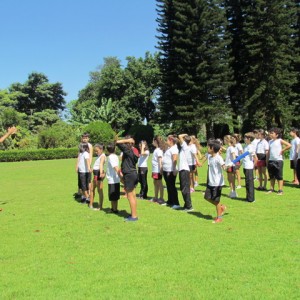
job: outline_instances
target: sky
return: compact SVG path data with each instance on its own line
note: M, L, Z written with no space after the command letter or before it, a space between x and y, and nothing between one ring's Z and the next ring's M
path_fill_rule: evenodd
M28 75L33 72L45 73L51 83L61 82L64 90L68 94L65 98L67 102L76 99L80 90L86 86L89 80L89 74L103 64L103 58L110 56L116 56L126 66L126 56L144 57L147 50L154 54L157 43L156 34L157 25L156 0L0 0L0 89L6 89L13 83L18 82L23 83L28 79Z

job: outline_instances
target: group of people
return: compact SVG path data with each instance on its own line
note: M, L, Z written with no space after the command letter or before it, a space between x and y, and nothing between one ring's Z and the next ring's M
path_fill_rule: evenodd
M238 198L237 189L241 188L241 178L240 169L242 165L245 178L246 196L246 201L255 202L255 193L254 182L257 178L259 185L257 190L264 191L271 193L275 192L275 184L277 179L278 185L277 195L283 195L283 168L284 152L290 149L290 155L291 167L294 171L294 183L299 185L300 169L300 140L298 130L293 128L290 132L292 139L291 144L281 138L281 130L277 128L272 128L267 132L261 129L246 133L243 137L236 134L224 136L224 142L219 139L209 139L207 145L207 151L206 155L201 155L201 146L196 138L187 134L169 135L165 140L158 136L154 137L152 144L154 148L151 164L152 168L151 176L153 180L154 196L150 201L176 209L180 209L189 212L193 211L191 194L195 191L194 187L198 184L198 176L197 167L201 167L206 160L208 164L207 183L203 198L215 206L217 214L214 223L222 222L226 206L220 203L222 188L225 184L224 175L225 171L230 189L229 198ZM111 202L111 213L118 213L118 201L120 197L120 182L124 184L124 192L129 202L132 214L124 220L129 221L137 221L137 198L148 199L148 160L150 156L149 146L146 141L139 141L139 149L135 148L135 141L129 136L111 143L106 146L108 157L104 153L104 145L97 144L93 147L88 142L88 134L83 134L76 166L78 174L78 184L82 202L87 203L91 209L101 210L103 206L103 181L106 176L108 183L108 198ZM180 188L184 204L180 206L176 184L177 174L179 178ZM94 202L96 188L99 196L99 206L95 209ZM91 169L93 152L98 156ZM136 196L135 188L140 182L140 192ZM121 152L119 156L115 153L115 147L119 148ZM166 202L163 195L165 187L167 191ZM267 190L267 185L270 180L270 188ZM244 140L244 147L239 143ZM121 159L121 167L118 166ZM90 179L93 172L93 180ZM163 178L166 186L164 187Z

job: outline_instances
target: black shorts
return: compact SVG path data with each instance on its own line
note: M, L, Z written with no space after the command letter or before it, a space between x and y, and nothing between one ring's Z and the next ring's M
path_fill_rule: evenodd
M283 180L283 161L279 160L280 161L269 161L267 167L270 179Z
M95 181L103 181L105 177L100 177L100 170L93 170L94 180Z
M296 167L295 160L290 160L290 169L296 169Z
M109 201L118 201L120 198L120 183L116 183L114 184L108 184L108 195Z
M196 169L196 165L189 165L190 172L194 172Z
M89 184L91 180L91 173L79 173L80 181L80 187L82 191L88 191L89 189Z
M124 184L124 188L126 192L131 192L135 188L138 183L138 174L135 172L131 172L133 173L129 173L123 174Z
M207 200L211 200L218 203L219 201L220 203L221 194L222 190L222 186L210 186L208 184L205 192L204 197Z

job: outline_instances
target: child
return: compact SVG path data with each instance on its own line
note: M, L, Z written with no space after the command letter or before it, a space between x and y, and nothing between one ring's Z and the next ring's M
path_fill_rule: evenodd
M219 223L223 221L223 216L227 206L222 205L220 202L222 187L224 184L224 179L223 175L222 170L225 169L225 164L223 158L219 154L221 146L217 141L211 140L208 145L208 170L207 187L203 198L212 204L216 207L217 216L212 223Z
M224 138L224 144L228 145L228 147L226 151L226 155L225 162L226 166L230 166L227 169L227 175L228 181L231 191L229 195L230 198L235 198L238 196L235 189L235 175L236 177L235 171L236 167L232 166L232 162L237 156L237 150L234 146L236 141L231 135L226 135Z
M267 192L270 193L274 192L275 179L278 181L278 195L283 195L283 153L291 148L291 144L285 141L280 138L281 134L281 130L278 128L270 128L269 133L270 138L269 145L270 149L267 158L267 166L269 174L270 180L270 190ZM282 148L283 145L286 148Z
M162 160L163 166L163 175L166 183L168 195L168 198L167 205L173 208L173 209L177 209L180 208L178 197L178 194L175 183L176 183L177 169L177 165L178 153L179 153L177 145L177 139L174 135L169 135L167 139L168 149L164 152L163 161Z
M193 140L190 136L189 138L191 141L188 145L188 147L190 151L190 153L187 157L190 173L190 193L195 192L194 188L195 186L195 178L196 166L200 164L199 163L197 155L197 148L194 141L195 141L195 136Z
M182 134L180 135L179 136L179 140L181 148L179 154L179 173L180 187L185 204L184 205L184 210L187 212L193 211L190 192L191 194L190 185L190 169L188 157L191 156L191 148L188 146L191 140L191 136L190 138L187 134Z
M300 143L300 139L298 136L298 131L296 128L292 128L290 131L290 135L292 138L290 152L289 158L290 160L290 167L293 171L293 184L294 184L298 185L299 183L296 173L297 152L297 148L299 143Z
M138 181L138 177L136 168L136 164L138 160L139 155L137 149L133 147L135 142L130 136L126 136L125 139L119 140L116 141L117 146L123 153L121 166L121 170L123 175L124 183L124 188L130 205L131 211L131 216L125 219L125 221L138 221L137 210L137 205L135 188Z
M82 203L89 203L89 184L91 176L90 162L89 147L87 143L81 143L79 147L79 153L77 162L76 167L76 172L78 173L79 177L80 188L82 192Z
M140 156L138 160L138 179L141 186L139 197L141 199L147 199L148 187L147 179L148 169L147 163L150 154L147 143L146 141L141 141L139 144L140 152Z
M236 133L232 135L234 137L236 141L235 146L237 154L237 156L242 154L243 152L243 148L240 142L241 140L241 135ZM236 189L240 189L241 187L241 177L239 168L236 168L236 175L237 183Z
M94 177L92 183L92 187L90 195L90 201L89 208L93 209L93 206L95 194L95 189L97 188L98 193L99 197L99 208L94 210L102 210L103 206L103 183L105 176L104 165L106 160L106 156L103 152L104 148L104 146L100 144L96 144L94 147L95 154L97 155L97 158L94 164L93 169L93 173Z
M266 158L268 154L269 150L269 143L266 141L265 136L265 131L262 129L258 129L258 134L259 140L256 147L256 155L258 159L256 166L258 171L259 177L259 185L258 190L265 191L267 186L267 181L268 181L266 169ZM252 144L254 147L253 143Z
M107 170L108 190L108 198L111 203L111 212L117 214L118 214L118 201L120 198L120 179L119 175L118 175L120 171L119 166L119 159L117 155L115 153L115 144L111 143L107 145L107 150L109 154L107 160Z
M244 173L245 177L246 195L246 201L251 202L255 202L254 185L254 165L255 165L257 161L257 157L256 157L254 145L250 143L254 140L254 136L253 132L248 132L250 133L246 133L244 137L244 141L246 145L244 149L244 153L249 152L250 154L244 157L243 162Z
M152 156L152 175L154 187L154 198L150 201L159 203L161 205L166 205L166 203L164 200L164 190L162 182L162 175L163 171L162 164L163 151L165 147L164 148L164 143L162 139L158 136L155 136L153 140L153 145L155 149Z

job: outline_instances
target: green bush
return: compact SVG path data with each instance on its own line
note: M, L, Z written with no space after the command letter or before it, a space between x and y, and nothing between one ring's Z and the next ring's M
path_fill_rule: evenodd
M50 148L66 148L77 147L78 143L80 132L77 128L72 125L68 124L64 122L59 122L54 124L50 127L44 129L39 133L38 142L38 147L47 149Z
M26 150L21 150L1 151L0 154L0 161L3 162L29 161L34 160L50 160L57 159L76 158L78 155L78 149L77 147L75 148L70 148L66 149L62 148L58 149L48 149Z
M101 143L106 145L107 144L114 141L116 134L113 130L110 124L104 122L98 121L91 123L85 127L84 127L83 131L89 133L90 137L90 141L92 144Z

